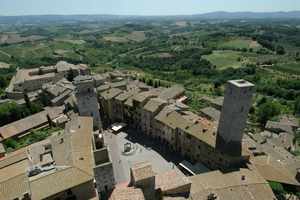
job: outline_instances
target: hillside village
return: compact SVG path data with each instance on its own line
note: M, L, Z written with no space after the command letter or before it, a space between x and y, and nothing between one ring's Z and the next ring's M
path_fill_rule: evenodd
M29 106L35 102L42 101L45 106L41 111L0 127L0 200L15 200L66 199L154 200L158 199L169 200L219 200L259 199L270 200L281 198L271 190L273 185L279 185L294 193L300 192L300 158L290 153L299 145L295 139L296 133L299 129L299 123L293 116L282 115L278 121L268 121L263 132L256 133L247 131L249 109L252 105L252 97L255 92L255 85L245 80L232 80L227 82L224 97L214 98L206 96L199 100L209 105L196 113L192 112L187 104L188 98L183 87L179 85L171 85L170 87L150 86L139 80L138 74L127 71L116 70L102 73L92 73L87 65L83 64L74 65L61 60L54 66L44 66L33 69L18 69L5 92L7 98L2 102ZM24 140L28 138L23 146L12 145ZM290 193L286 193L286 198L297 199ZM47 133L45 137L37 137L46 129Z

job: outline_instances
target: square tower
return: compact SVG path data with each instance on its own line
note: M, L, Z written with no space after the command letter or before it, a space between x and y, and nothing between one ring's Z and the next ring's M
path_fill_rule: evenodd
M102 124L99 111L100 108L97 97L97 94L94 87L94 81L92 77L87 75L85 76L78 76L74 79L73 84L76 86L75 93L76 100L79 113L80 116L89 116L93 117L94 121L94 128L96 129L100 129L102 128Z
M230 156L241 156L242 148L242 144L243 132L246 125L248 113L250 109L252 100L252 96L254 92L254 85L248 81L242 80L230 80L227 84L224 97L224 101L220 118L217 135L216 144L216 149L221 152Z

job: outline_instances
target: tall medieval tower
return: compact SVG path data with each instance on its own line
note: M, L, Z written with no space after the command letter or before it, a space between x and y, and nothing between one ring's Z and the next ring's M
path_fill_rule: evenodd
M242 144L243 132L246 125L248 113L250 109L252 100L252 96L254 92L254 85L248 81L242 80L233 80L228 82L225 92L224 101L220 118L217 135L216 145L216 149L225 154L232 156L241 156L242 148Z
M102 124L99 111L100 107L97 98L97 94L94 87L94 81L92 77L90 76L77 76L74 80L73 82L76 87L75 91L75 95L77 103L78 110L80 116L89 116L93 117L94 123L93 122L95 130L96 129L100 129L102 128Z

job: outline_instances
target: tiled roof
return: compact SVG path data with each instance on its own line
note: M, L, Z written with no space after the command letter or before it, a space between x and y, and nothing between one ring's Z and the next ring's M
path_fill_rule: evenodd
M191 185L191 181L183 174L181 172L174 170L172 170L165 173L156 175L155 178L155 189L160 189L164 194L168 194L175 193L176 195L176 191L180 191L180 193L183 193L184 190L186 190L185 192L189 193Z
M242 169L232 172L224 173L217 171L210 172L190 177L190 179L192 182L191 194L192 198L199 199L207 199L208 195L213 194L217 197L223 200L241 200L239 199L247 200L258 199L271 200L276 199L271 189L268 184L263 177L261 177L257 171L253 169Z
M201 112L205 115L206 115L212 119L216 121L219 121L221 112L218 110L212 107L207 107L200 110L200 112Z
M114 98L117 100L123 102L127 100L129 98L136 94L141 90L137 89L133 89L135 90L125 91Z
M176 85L174 86L173 86L169 88L164 89L159 96L159 98L166 100L173 99L178 97L183 94L185 90L182 86Z
M93 166L92 141L93 121L91 117L79 117L74 119L66 125L65 134L54 136L49 140L45 140L34 144L9 154L0 161L0 199L15 199L14 195L17 197L22 197L26 192L30 191L33 200L37 200L44 199L58 193L93 180ZM30 166L27 154L28 152L33 164L38 164L39 160L35 158L41 153L44 153L45 149L43 145L51 144L53 156L53 161L49 154L43 154L48 155L48 160L51 162L55 161L54 170L43 172L35 176L27 177L27 171Z
M34 128L36 128L48 122L47 117L48 113L52 120L53 119L57 117L63 113L63 107L53 107L46 109L47 110L32 115L23 119L14 122L4 126L0 128L0 141L8 138L16 136L30 130Z
M158 109L163 105L167 103L167 102L159 98L155 98L151 99L145 104L144 109L150 112L152 112L152 113L157 111L157 109Z
M110 89L105 91L100 94L101 96L102 97L106 100L112 99L113 98L120 94L120 93L123 91L117 88L112 88Z
M51 173L34 180L30 181L30 186L32 194L32 200L37 200L44 199L58 193L74 187L81 184L85 183L93 179L94 178L85 172L77 168L73 167L69 167L64 169L59 170L54 173Z
M300 186L300 184L295 178L295 174L294 176L288 168L287 163L282 163L278 160L274 160L274 158L266 156L258 156L251 159L251 163L256 167L259 172L266 180L270 181L274 181L287 184L296 185ZM295 162L298 166L299 167L300 162Z
M26 148L21 148L23 149L20 149L8 154L4 157L0 159L0 169L1 169L8 166L21 161L27 159L27 157Z
M161 91L158 89L151 89L153 90L142 92L141 92L137 94L133 97L134 100L141 103L145 101L147 99L153 97L157 97L160 93Z
M23 174L18 175L0 183L0 199L3 200L10 200L21 197L26 193L29 193L30 191L29 187L27 174L23 173Z
M152 169L152 167L150 163L146 162L136 163L131 169L131 172L134 182L138 182L138 181L152 177L155 175Z
M110 200L145 200L144 194L143 194L142 190L138 188L126 187L124 188L118 188L114 189L109 199Z
M154 118L159 121L163 124L169 126L169 127L174 129L178 128L182 130L188 134L214 147L216 138L214 134L213 135L214 130L212 126L208 129L205 131L203 131L204 127L206 130L206 127L198 121L189 120L183 115L188 113L187 112L183 113L181 113L177 111L170 111L170 108L166 107Z

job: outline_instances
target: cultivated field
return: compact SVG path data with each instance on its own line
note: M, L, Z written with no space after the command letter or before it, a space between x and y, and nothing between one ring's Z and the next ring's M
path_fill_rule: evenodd
M207 59L209 61L219 69L225 69L230 67L234 68L238 68L242 66L245 61L245 59L240 52L234 51L224 50L226 51L217 50L219 51L214 51L212 54L203 56L203 58Z
M232 39L219 44L219 48L238 49L250 49L257 50L261 48L261 45L256 41L250 40L252 39L234 38L236 39Z

